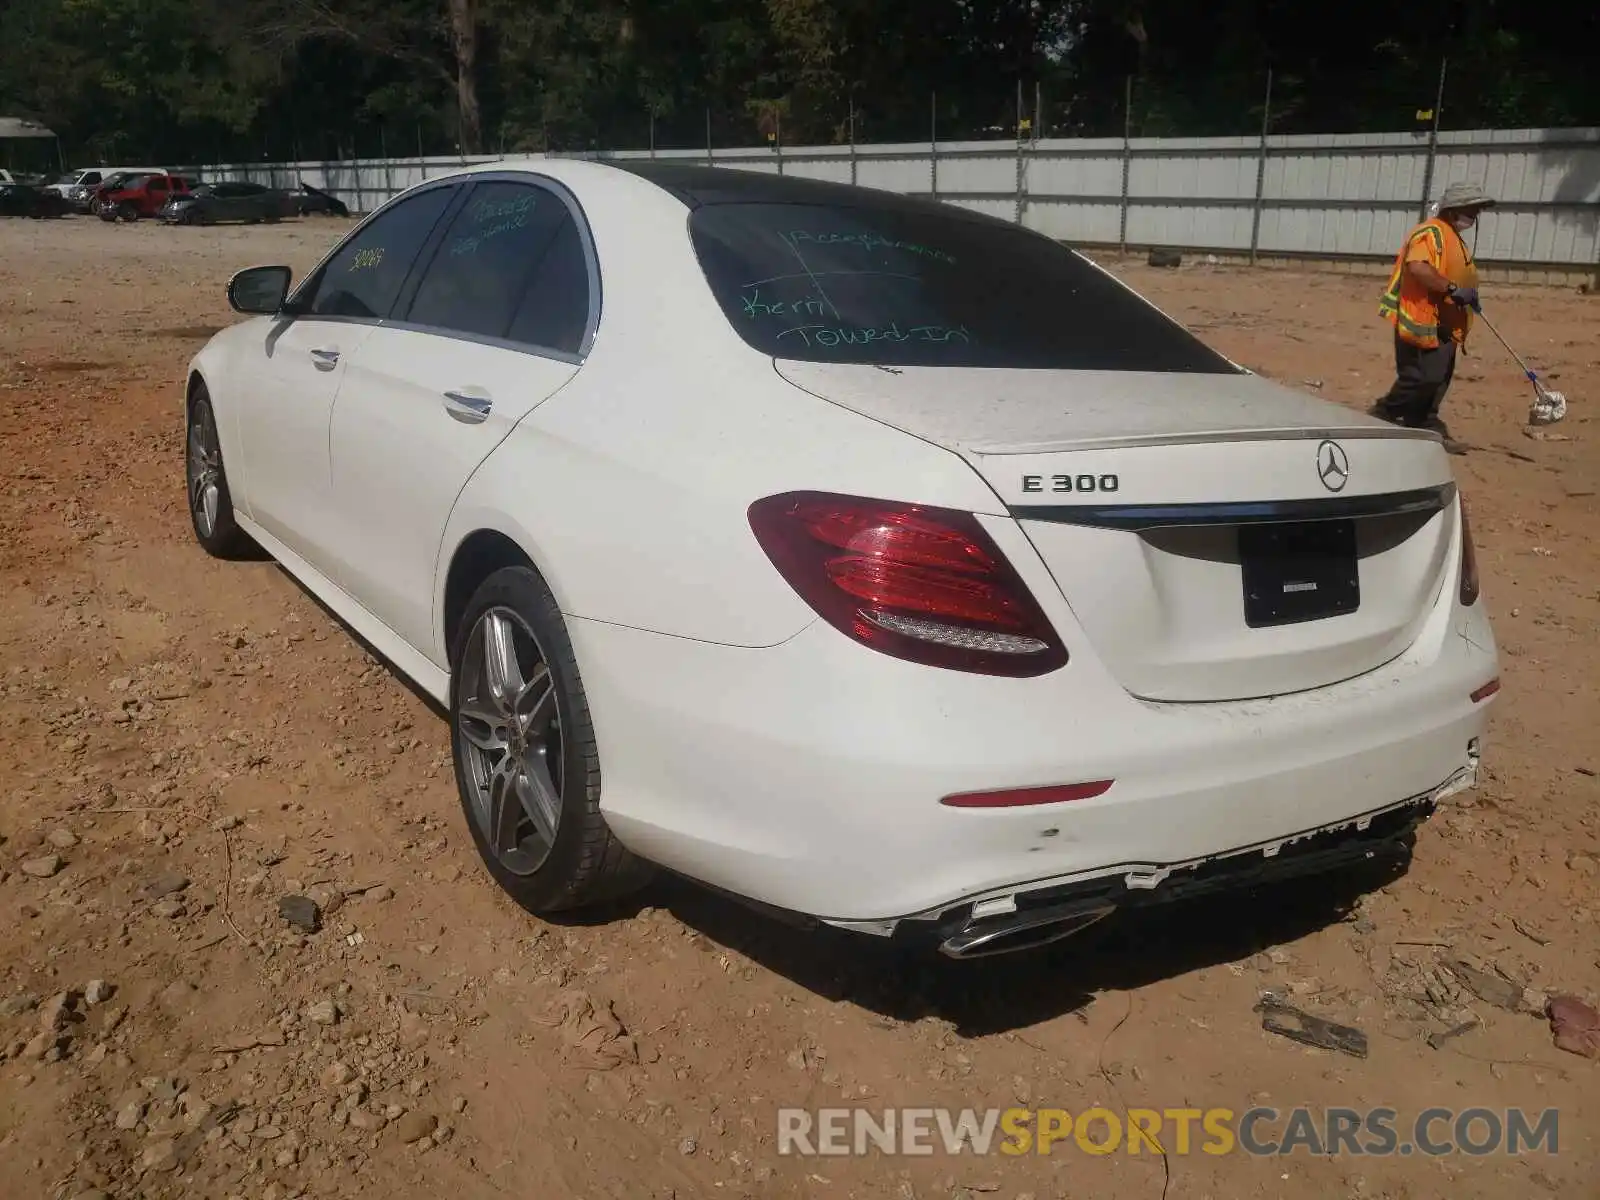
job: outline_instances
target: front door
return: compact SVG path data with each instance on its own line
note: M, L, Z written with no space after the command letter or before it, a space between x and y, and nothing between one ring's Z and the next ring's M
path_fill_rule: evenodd
M592 320L589 260L574 211L560 195L525 178L495 177L477 184L424 257L428 264L396 309L395 319L376 330L354 355L334 409L331 437L333 489L348 591L409 644L436 659L433 603L442 537L455 502L473 472L526 415L576 375Z
M328 441L331 416L351 359L389 313L418 254L453 197L455 188L442 185L405 198L356 230L290 299L290 312L267 325L256 360L257 370L244 379L240 410L240 442L243 449L245 501L250 518L336 583L341 574L332 503Z

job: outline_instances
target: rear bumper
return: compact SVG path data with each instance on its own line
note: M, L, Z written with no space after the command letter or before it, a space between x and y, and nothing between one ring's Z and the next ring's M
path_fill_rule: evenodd
M1029 894L1116 880L1122 888L1157 892L1220 856L1249 854L1266 859L1297 838L1365 821L1396 805L1422 811L1443 786L1469 782L1491 701L1470 698L1499 668L1483 604L1463 610L1445 587L1415 644L1383 668L1327 688L1260 701L1160 705L1136 700L1117 684L1079 639L1068 638L1073 659L1064 669L1034 680L1001 680L921 667L873 654L820 623L768 650L724 647L579 620L569 622L597 732L604 779L603 810L619 838L644 857L735 894L837 924L888 934L898 921L970 915L973 904L999 912ZM1103 796L1046 806L982 810L950 808L938 802L952 793L1114 779Z

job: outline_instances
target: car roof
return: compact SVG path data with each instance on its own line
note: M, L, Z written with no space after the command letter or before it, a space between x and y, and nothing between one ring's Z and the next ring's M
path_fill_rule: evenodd
M763 171L654 159L501 159L472 165L452 175L459 179L492 172L527 172L544 175L579 189L622 174L650 184L672 196L692 210L710 205L730 203L780 203L815 204L931 215L1014 229L1013 223L985 214L929 199L874 188Z

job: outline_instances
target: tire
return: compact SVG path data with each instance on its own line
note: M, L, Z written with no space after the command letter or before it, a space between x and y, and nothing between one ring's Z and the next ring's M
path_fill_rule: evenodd
M135 223L141 218L138 206L131 201L124 201L117 206L115 213L116 217L128 223Z
M186 500L195 537L204 550L213 557L230 560L243 556L252 546L251 539L237 526L223 463L213 410L203 385L198 385L190 404L186 438L185 470Z
M610 831L599 809L601 776L593 728L576 660L558 607L543 580L530 567L512 566L494 572L476 590L454 635L450 697L451 738L458 794L475 846L491 876L519 905L538 915L611 901L641 887L654 874L652 866L628 852ZM491 674L491 660L511 664ZM515 762L514 777L503 769Z

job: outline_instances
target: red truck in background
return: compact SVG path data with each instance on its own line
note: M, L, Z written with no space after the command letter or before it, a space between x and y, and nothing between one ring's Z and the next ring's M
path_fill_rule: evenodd
M173 196L189 194L189 182L181 176L152 173L123 177L114 177L97 189L91 202L91 209L104 221L134 221L144 218L155 218Z

